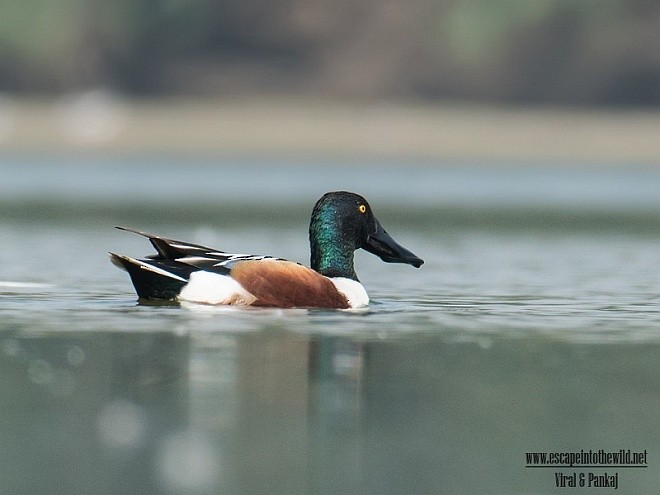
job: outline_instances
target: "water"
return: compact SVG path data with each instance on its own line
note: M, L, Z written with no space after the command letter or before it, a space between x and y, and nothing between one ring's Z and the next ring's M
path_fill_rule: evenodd
M219 165L189 157L19 157L4 158L0 163L0 397L0 494L222 493L257 494L354 493L545 494L566 491L555 487L555 473L618 473L618 493L656 494L660 486L660 203L660 171L638 167L602 169L556 165L447 164L386 162L382 168L363 162L227 160ZM384 264L367 253L357 253L356 268L373 301L368 309L355 312L247 309L137 304L128 277L109 263L108 250L138 256L150 252L147 240L112 228L121 224L220 248L308 261L307 225L314 200L327 190L346 189L364 194L390 235L427 261L422 268ZM526 469L525 452L591 451L648 450L648 468Z

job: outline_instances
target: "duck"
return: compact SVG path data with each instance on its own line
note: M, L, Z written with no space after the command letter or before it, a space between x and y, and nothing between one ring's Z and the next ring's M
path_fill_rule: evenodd
M354 266L354 251L363 249L377 256L386 263L403 263L419 268L424 261L399 244L388 234L374 215L368 202L360 195L345 191L335 191L324 194L313 207L309 228L310 266L271 256L239 254L233 254L196 244L169 239L126 227L115 228L147 237L157 253L140 259L109 252L112 263L128 273L140 301L168 301L218 305L249 306L280 308L310 308L349 309L365 307L369 304L369 296L357 277Z

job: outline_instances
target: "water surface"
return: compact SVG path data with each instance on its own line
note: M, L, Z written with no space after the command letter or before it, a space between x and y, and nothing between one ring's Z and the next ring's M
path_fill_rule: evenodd
M649 450L648 469L619 469L619 493L656 494L660 485L657 463L660 445L660 171L636 167L603 169L550 165L452 164L388 162L383 166L361 162L227 160L219 164L188 158L52 158L12 157L0 161L0 356L1 380L0 493L283 493L433 493L498 494L557 493L553 469L526 469L525 452ZM312 204L324 191L342 188L365 194L388 233L427 262L422 268L385 264L367 253L357 252L356 269L373 302L363 311L273 310L137 304L128 277L109 263L108 250L138 256L150 253L147 240L112 228L125 225L228 250L273 255L308 262L307 227Z

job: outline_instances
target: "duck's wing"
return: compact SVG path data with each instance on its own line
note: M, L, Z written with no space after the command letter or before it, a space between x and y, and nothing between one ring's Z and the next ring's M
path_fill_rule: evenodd
M185 257L203 256L211 252L223 255L226 253L208 247L187 242L170 239L155 235L131 228L116 226L117 229L137 234L142 236L148 238L158 254L149 256L148 259L161 260L174 260Z
M149 239L149 240L158 253L137 261L141 264L143 269L153 268L157 271L167 271L176 277L188 279L191 271L203 270L227 276L236 263L243 261L252 261L271 260L286 261L282 259L270 256L245 254L229 253L216 249L183 241L175 240L166 238L131 228L121 227L115 228L137 234ZM113 258L117 266L124 266L126 259L121 262L118 258Z

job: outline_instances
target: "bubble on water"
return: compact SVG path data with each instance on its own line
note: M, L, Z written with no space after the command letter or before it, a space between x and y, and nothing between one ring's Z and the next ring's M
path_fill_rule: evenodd
M85 352L80 346L74 345L67 350L66 355L67 360L70 365L77 367L83 364L85 360Z
M161 444L156 459L157 472L164 489L169 493L191 493L208 492L214 490L217 486L220 474L220 457L217 448L208 438L197 432L183 431L168 435Z
M189 329L184 325L178 325L174 330L174 332L175 336L180 337L186 337L189 333Z
M137 447L143 442L146 430L146 415L143 409L139 406L127 400L120 399L108 403L101 411L98 417L98 432L102 442L109 447L117 449L129 449Z
M332 357L332 365L334 373L340 376L357 376L361 372L363 365L362 356L356 353L338 353Z
M29 380L38 385L44 385L52 383L54 373L52 365L43 359L35 359L28 365L28 376Z

